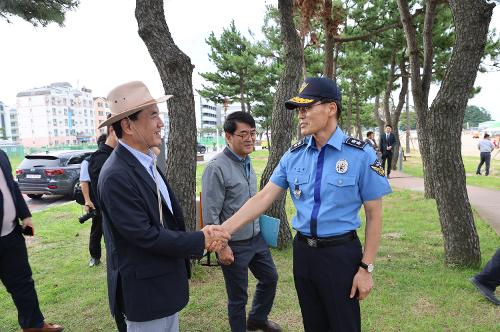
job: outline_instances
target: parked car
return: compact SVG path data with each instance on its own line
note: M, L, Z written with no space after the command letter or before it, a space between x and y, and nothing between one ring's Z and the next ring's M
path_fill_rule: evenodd
M17 182L22 193L33 199L39 199L44 195L65 195L73 199L76 190L79 186L80 167L83 160L90 155L93 151L83 151L60 151L52 153L26 155L24 159L16 170Z
M207 149L206 146L203 145L197 142L197 152L203 154L205 153Z

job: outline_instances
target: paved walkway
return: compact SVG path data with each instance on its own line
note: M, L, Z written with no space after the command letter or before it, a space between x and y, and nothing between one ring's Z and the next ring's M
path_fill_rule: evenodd
M489 223L496 231L500 236L500 191L473 186L467 186L468 196L471 203L481 217ZM391 171L390 183L392 187L419 191L424 192L424 182L423 178L415 177L396 171Z

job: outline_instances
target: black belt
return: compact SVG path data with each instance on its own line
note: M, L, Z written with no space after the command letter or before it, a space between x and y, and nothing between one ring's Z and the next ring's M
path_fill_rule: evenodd
M345 234L334 236L329 237L317 238L305 235L299 232L297 232L296 238L300 241L306 243L310 247L316 247L320 248L324 247L337 246L353 240L358 238L356 231L351 231Z

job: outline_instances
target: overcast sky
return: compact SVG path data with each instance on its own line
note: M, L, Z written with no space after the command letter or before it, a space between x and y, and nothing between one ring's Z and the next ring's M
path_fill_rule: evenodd
M45 28L39 27L35 28L27 22L15 18L12 25L0 19L0 39L2 43L0 54L0 101L15 106L17 92L36 87L44 86L53 82L66 81L72 84L92 88L94 96L105 96L115 86L131 80L142 80L147 84L155 97L162 95L163 90L158 73L144 44L137 33L137 24L134 14L135 0L82 0L79 9L68 14L63 29L54 23ZM201 80L197 73L214 70L208 59L209 48L204 41L213 30L218 36L233 18L239 31L246 32L250 28L259 38L266 4L276 4L277 0L255 1L235 0L199 1L181 0L166 0L166 19L175 42L190 58L195 67L193 78L195 88L201 87ZM479 74L476 84L482 86L482 91L469 104L484 107L498 120L500 120L500 108L496 99L500 74L500 73ZM500 30L500 9L496 8L491 26Z

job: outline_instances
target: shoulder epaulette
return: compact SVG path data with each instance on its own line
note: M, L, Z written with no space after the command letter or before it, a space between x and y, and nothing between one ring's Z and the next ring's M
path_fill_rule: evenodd
M299 149L300 148L305 145L306 145L306 143L305 136L304 138L295 143L291 146L290 151L292 152Z
M363 141L352 137L348 137L344 142L344 144L360 149L363 149L366 145L367 143Z

